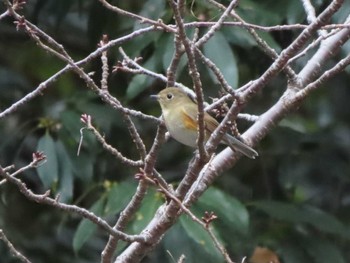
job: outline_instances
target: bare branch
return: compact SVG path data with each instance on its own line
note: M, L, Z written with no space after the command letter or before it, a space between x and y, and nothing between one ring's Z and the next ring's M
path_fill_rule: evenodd
M260 48L269 56L273 59L276 59L278 56L277 52L268 45L256 32L253 27L249 26L248 25L237 13L232 10L229 14L237 20L243 25L256 41ZM296 75L293 70L289 67L288 66L284 68L284 70L286 74L291 81L296 82L297 80ZM206 0L209 2L213 4L223 10L227 9L222 5L214 0Z
M62 45L59 44L44 32L40 30L35 26L28 21L24 19L20 16L12 9L10 9L11 13L19 22L25 28L27 33L44 49L56 56L60 59L66 62L72 67L73 71L77 73L85 82L88 87L101 96L102 94L108 92L106 88L100 90L88 74L83 71L72 59L64 49ZM124 119L126 123L130 134L140 154L140 158L144 158L146 154L146 150L141 138L134 124L129 115L122 111ZM60 53L41 42L40 38L36 35L39 35L48 41L57 48L61 51ZM119 101L114 97L113 102L120 105ZM27 28L27 24L31 24L31 28ZM105 43L103 46L107 46L109 44Z
M175 51L173 57L169 66L168 65L167 74L167 87L172 87L174 86L176 82L175 80L177 67L178 67L181 57L184 53L184 49L180 40L178 32L176 32L174 38Z
M239 22L222 22L222 26L230 27L234 27L249 28L257 30L266 32L281 31L290 31L306 29L309 25L299 24L284 25L266 26L258 25L249 23L239 19ZM199 21L193 22L185 23L184 26L187 27L211 27L218 22ZM328 24L323 26L320 28L326 30L346 28L350 26L346 24ZM214 5L219 6L217 2ZM222 7L223 11L225 8L223 5Z
M316 47L324 40L334 35L340 31L340 29L337 29L325 34L320 35L318 38L311 43L301 52L290 59L289 58L288 64L290 64L301 57L306 55L310 50Z
M29 169L32 169L34 165L34 164L32 161L31 163L19 169L13 173L12 172L11 176L15 177ZM0 182L0 186L4 185L7 181L6 179L2 179ZM7 172L7 169L3 168L4 171ZM12 170L14 167L15 166L12 166Z
M0 21L6 17L10 15L10 14L9 10L6 10L5 12L0 15Z
M312 82L306 86L303 90L299 91L296 95L296 100L303 98L305 98L311 92L318 88L327 81L345 69L350 63L350 55L348 55L348 56L341 60L332 68L324 72L316 81Z
M258 81L254 82L245 93L245 97L246 99L250 97L264 86L286 66L288 60L292 57L299 51L312 35L312 34L328 21L333 14L340 8L344 0L334 0L319 16L316 20L305 29L285 50L283 50L276 60L272 64L261 76ZM293 83L300 87L300 81L299 79L298 84ZM300 74L298 78L301 78Z
M316 13L314 8L310 0L302 0L302 3L304 8L307 15L307 19L309 23L310 24L316 20ZM328 33L324 30L320 29L318 32L320 36L324 36Z
M192 213L191 210L186 207L174 194L175 193L170 192L156 181L153 180L145 175L142 178L147 181L160 188L161 193L162 193L168 198L175 202L181 209L184 213L188 215L191 219L202 227L204 231L208 232L208 233L212 240L215 246L223 256L228 263L233 263L233 262L230 258L226 250L217 238L212 229L210 225L213 220L217 218L213 213L210 214L210 218L206 219L204 216L201 221L197 216Z
M323 64L331 57L336 53L337 53L340 48L350 37L350 28L344 28L335 34L331 36L322 42L319 49L317 51L299 73L299 76L303 84L303 86L307 84L317 76ZM350 17L348 17L346 22L349 24L350 22Z
M238 1L236 0L232 0L231 2L219 19L210 29L210 30L197 41L196 45L199 46L200 46L207 42L214 34L217 31L221 28L222 24L224 21L229 15L236 5Z
M93 213L85 209L75 205L70 205L62 203L55 199L49 197L51 191L48 191L41 195L37 194L34 194L31 190L27 188L25 184L19 179L6 172L0 166L0 176L4 177L7 181L15 185L19 190L28 200L36 202L36 203L49 205L58 209L64 211L77 214L89 220L103 229L111 235L115 236L127 242L145 242L145 237L136 235L128 235L123 232L117 230L112 228L107 222ZM32 165L32 169L36 166Z
M207 154L204 147L205 132L204 119L204 105L203 107L204 98L202 89L202 85L199 72L198 71L194 52L195 48L193 43L189 40L186 34L183 20L181 16L181 7L184 3L183 4L183 0L179 0L176 4L173 0L169 0L170 6L173 8L174 16L178 29L179 38L184 46L184 48L188 58L188 62L189 74L191 76L196 94L197 99L198 111L197 119L198 125L198 136L197 143L199 150L200 157L207 160Z
M259 141L288 113L292 110L298 107L304 98L302 90L298 93L293 92L289 88L282 97L268 110L258 118L254 124L241 136L247 141L247 139L254 145L255 142ZM211 169L203 169L198 177L198 179L195 184L191 187L184 203L187 206L193 203L222 172L231 167L237 162L238 158L236 155L233 155L229 148L216 155L212 162L210 163ZM245 94L251 89L255 90L263 86L265 81L265 77L271 78L270 74L274 75L276 74L275 70L279 69L280 70L283 66L282 62L285 63L284 59L300 48L299 43L305 43L310 33L314 31L340 7L343 1L333 1L327 9L317 18L315 22L310 25L287 49L283 51L279 57L263 75L257 81L253 81L249 88L244 91ZM324 77L327 79L343 67L348 63L348 58L345 58L339 65L329 76L328 74ZM330 45L328 50L329 54L334 55L336 50L338 50L339 45ZM315 54L314 57L315 61L310 65L310 69L313 69L319 60L324 58ZM342 39L341 43L344 43L344 37L342 34L346 35L347 30L345 29L340 33L337 34L333 37ZM302 72L298 75L303 82L307 82L310 76ZM314 89L311 85L306 92L310 89Z
M145 68L140 65L134 60L129 57L125 52L122 47L119 47L119 51L122 55L126 63L123 66L124 69L127 65L133 66L136 71L133 73L138 74L142 74L150 76L154 78L163 81L165 84L168 80L167 77L162 74L158 73L156 73ZM180 83L174 82L173 86L182 88L187 89L185 86ZM132 72L133 69L131 68L127 68L125 69L129 72Z
M108 64L107 51L103 51L101 56L102 68L101 90L108 90L108 81L109 69ZM99 44L100 48L101 47L105 45L108 44L108 37L107 35L103 35L102 39Z
M99 0L102 4L104 6L108 9L121 15L129 17L133 19L138 20L142 23L150 24L156 27L159 27L169 32L175 32L175 29L169 26L164 24L161 20L155 21L151 19L132 13L112 5L107 2L108 1L103 0Z
M178 263L184 263L185 261L185 257L186 259L185 255L181 255L177 262Z
M3 118L16 111L22 106L26 104L30 101L38 96L42 95L46 89L50 87L57 79L67 72L72 71L75 67L68 65L54 74L49 78L43 82L39 84L39 86L6 109L0 113L0 119ZM117 39L112 40L106 45L89 54L87 57L77 62L75 62L75 66L80 67L86 64L92 60L102 55L102 53L110 48L132 39L148 32L156 30L152 27L147 27L149 28L140 29ZM158 119L151 116L145 115L137 111L132 110L124 109L124 112L134 116L143 118L148 119L152 119L154 122ZM121 109L114 104L112 108L116 108Z
M147 192L148 186L146 182L141 179L134 195L124 210L120 214L119 218L113 229L117 230L122 231L126 228L127 224L138 210ZM112 258L114 253L116 249L119 238L111 234L107 243L104 249L101 254L101 263L108 263L112 262Z
M81 118L81 121L86 125L85 127L90 131L92 131L96 138L102 145L104 149L113 155L118 159L122 162L121 163L125 164L132 167L139 167L143 165L143 161L141 160L135 161L128 158L124 156L118 150L107 143L104 138L91 123L91 118L89 115L83 114Z
M23 254L18 251L8 239L2 229L0 229L0 239L3 240L3 241L9 249L12 255L18 259L22 262L26 263L30 263L32 262L23 255Z
M142 175L153 177L164 189L170 190L168 185L164 179L156 172L154 168L157 158L157 154L160 147L164 142L165 138L165 128L164 124L160 124L158 128L156 136L153 144L151 149L147 155L145 159L145 164L144 169L141 169L139 174L135 175L135 177L140 177L142 173ZM131 219L140 207L141 203L145 196L148 188L148 185L145 180L139 180L139 184L136 191L131 200L123 211L122 211L118 220L114 227L116 229L123 231ZM102 253L102 263L108 263L112 262L112 258L115 250L117 246L118 239L114 236L110 236L108 242L105 247Z

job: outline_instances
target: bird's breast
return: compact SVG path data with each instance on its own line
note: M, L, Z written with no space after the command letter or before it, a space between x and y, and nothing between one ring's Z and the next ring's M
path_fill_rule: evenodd
M173 138L181 143L191 147L196 147L197 133L197 128L195 124L190 120L183 116L180 111L176 113L171 112L167 111L163 111L163 115L166 126L170 134Z

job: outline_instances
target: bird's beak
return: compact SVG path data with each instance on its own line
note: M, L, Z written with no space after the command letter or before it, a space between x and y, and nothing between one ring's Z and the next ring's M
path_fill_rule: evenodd
M159 95L150 95L150 99L151 98L155 100L159 100Z

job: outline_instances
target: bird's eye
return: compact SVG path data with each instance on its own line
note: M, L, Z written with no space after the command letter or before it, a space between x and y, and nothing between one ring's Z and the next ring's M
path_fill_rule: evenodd
M172 93L168 93L166 96L168 100L171 100L173 98L173 94Z

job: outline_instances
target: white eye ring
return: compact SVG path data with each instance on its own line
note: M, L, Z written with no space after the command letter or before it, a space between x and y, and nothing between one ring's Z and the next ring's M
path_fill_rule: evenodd
M168 100L171 100L173 98L173 94L172 93L168 93L166 96Z

